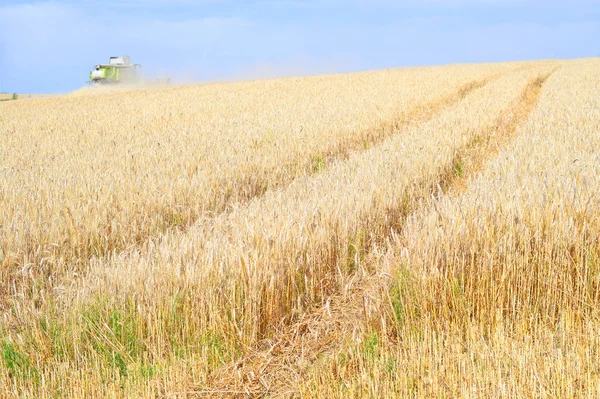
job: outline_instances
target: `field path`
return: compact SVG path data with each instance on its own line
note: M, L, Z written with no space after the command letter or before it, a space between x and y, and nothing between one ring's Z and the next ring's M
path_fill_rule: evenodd
M40 100L0 105L0 127L7 140L0 150L0 246L2 287L0 334L0 396L51 397L196 397L331 396L368 385L374 393L387 375L388 358L378 359L374 370L363 356L374 333L389 353L411 352L406 364L422 346L392 346L406 336L394 305L404 300L404 261L435 267L447 258L461 260L469 245L489 232L450 240L467 231L462 226L480 222L477 207L456 203L441 226L435 217L439 204L472 192L481 175L494 182L489 193L503 192L507 203L514 186L489 170L506 151L534 130L541 144L554 115L569 123L548 94L584 92L585 79L573 87L564 79L584 64L554 61L456 66L279 81L253 82L197 88L176 88ZM437 289L428 297L417 289L405 314L420 322L410 311L428 299L424 320L436 316ZM526 144L519 155L529 167L535 159L556 157L556 152L530 155ZM596 127L585 120L589 107L581 109L579 123L591 129ZM496 251L494 237L480 245L489 253ZM497 226L493 207L483 229ZM53 111L38 118L31 105ZM104 118L97 111L116 112L114 117ZM559 157L571 163L567 147ZM482 296L476 285L465 292ZM589 91L581 102L596 98ZM570 212L577 224L584 219ZM453 305L449 286L446 301Z
M97 101L103 108L106 96L95 96L81 99L83 105L77 103L78 99L58 98L37 101L41 107L56 104L55 114L41 118L29 115L31 103L7 107L0 120L0 127L7 133L6 151L15 146L1 170L0 183L8 189L1 195L0 222L0 234L2 239L1 278L18 282L16 275L25 273L56 279L63 268L85 272L91 257L100 258L138 246L171 230L185 231L200 218L211 218L263 195L267 191L285 187L299 177L321 173L332 164L347 157L351 152L375 146L410 123L427 120L444 108L458 101L473 90L500 76L503 72L495 72L471 81L461 76L462 84L448 83L440 97L432 90L442 83L425 82L432 91L419 94L418 101L407 100L412 89L398 89L404 95L391 119L382 111L380 123L375 116L369 120L370 125L361 120L354 131L337 134L323 133L324 139L315 132L287 132L290 138L273 136L269 131L257 133L252 129L265 129L269 122L249 120L247 129L252 133L242 132L237 137L232 133L240 129L238 120L248 119L245 108L232 116L231 126L215 124L217 132L187 129L188 119L197 117L181 109L163 110L159 125L168 132L181 128L181 141L206 134L206 154L184 154L172 145L172 136L166 140L161 136L172 133L152 132L152 117L142 118L133 108L140 104L125 97L128 93L116 93L129 101L114 99L132 121L125 124L115 116L104 120L93 113L79 115L81 120L53 121L67 110ZM25 140L22 131L28 128L40 137L31 144ZM24 155L40 164L23 170ZM182 121L181 127L170 127L176 120L174 114ZM172 153L171 165L165 165L166 154ZM23 148L31 148L34 154L24 154ZM178 172L165 180L170 169ZM291 125L285 129L297 129L291 117ZM259 112L260 116L269 112L268 108ZM12 234L21 229L27 234ZM349 127L341 124L340 132ZM282 117L274 117L274 125ZM128 135L127 143L119 143Z
M360 339L371 322L380 323L383 318L380 313L383 308L380 301L385 298L389 273L383 270L364 269L349 279L342 292L329 296L324 304L304 314L299 321L278 331L273 338L260 343L242 359L217 370L209 387L205 385L195 386L188 392L189 396L216 397L228 396L235 397L288 397L296 393L295 387L313 362L327 352L340 347L350 338ZM549 73L542 74L528 83L517 100L497 118L492 129L474 137L456 156L452 169L442 174L437 182L423 193L429 195L445 193L452 196L465 190L470 179L482 170L486 162L491 159L514 138L519 128L535 109L543 84L556 69ZM401 230L405 220L426 198L411 198L414 209L408 209L396 226ZM368 264L378 257L381 262L382 251L378 254L372 254L363 261Z

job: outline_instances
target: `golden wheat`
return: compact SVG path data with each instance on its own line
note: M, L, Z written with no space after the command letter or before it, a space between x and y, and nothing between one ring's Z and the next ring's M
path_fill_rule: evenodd
M598 61L584 60L570 63L550 77L541 94L539 105L511 145L494 159L469 184L464 193L444 195L431 201L409 217L397 244L395 261L388 260L379 267L395 270L396 279L388 296L387 322L366 327L361 345L347 341L309 372L298 388L303 396L329 396L494 397L597 397L600 393L600 374L597 367L600 287L598 276L600 264L600 165L598 155L600 144L600 110Z
M0 151L2 162L0 216L3 274L17 268L47 277L57 270L79 264L82 270L91 256L99 256L140 243L171 228L186 227L198 217L217 214L238 201L246 201L272 187L284 185L299 175L317 172L332 158L343 156L350 150L375 144L388 134L390 124L417 116L419 108L455 95L464 86L517 66L513 65L462 66L384 71L358 74L231 84L129 91L102 95L82 95L3 104L0 119L3 141Z
M242 206L218 217L199 221L185 234L166 235L160 240L137 251L116 255L109 262L99 259L93 261L83 287L113 294L136 292L140 287L165 293L176 287L195 285L202 281L209 283L195 288L198 292L194 296L198 306L204 303L218 308L199 311L216 318L216 326L221 324L219 307L231 305L229 296L240 290L245 293L239 305L242 319L254 320L249 337L254 339L264 326L275 326L280 317L290 312L289 306L306 301L314 302L313 292L326 292L326 277L348 272L344 268L354 268L366 246L374 242L393 225L392 219L400 214L415 185L434 180L452 166L456 151L487 130L513 99L519 95L527 83L542 73L539 69L529 69L504 76L468 96L458 104L444 111L429 122L415 125L369 150L354 153L346 160L333 164L321 174L297 179L285 189L269 191L246 206ZM216 288L227 293L221 305L217 304L218 293L212 291ZM288 295L294 284L306 298ZM231 326L231 320L224 325Z
M599 297L598 140L600 114L598 60L423 68L323 77L128 91L0 104L2 128L0 214L4 290L0 340L0 395L50 397L246 396L363 397L401 396L434 397L595 396L600 384L594 362L600 328L597 307Z

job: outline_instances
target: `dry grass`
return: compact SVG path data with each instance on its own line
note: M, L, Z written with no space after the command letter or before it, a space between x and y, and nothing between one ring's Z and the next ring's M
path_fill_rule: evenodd
M147 90L56 98L1 105L2 128L8 139L0 148L4 160L0 199L3 263L4 305L0 327L0 391L2 396L71 397L303 396L307 397L392 396L440 397L593 396L599 385L595 363L598 325L598 136L597 60L429 68L324 77ZM48 112L35 118L31 105Z

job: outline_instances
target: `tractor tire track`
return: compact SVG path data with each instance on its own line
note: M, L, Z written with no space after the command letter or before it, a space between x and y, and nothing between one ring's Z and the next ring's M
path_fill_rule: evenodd
M343 292L336 293L328 298L324 306L319 306L307 313L297 322L278 331L273 338L259 343L254 351L235 363L226 365L214 373L211 386L194 386L185 394L189 397L294 397L296 383L302 380L302 375L318 357L340 346L350 338L359 339L368 326L375 324L384 329L381 323L382 298L386 298L387 284L386 273L379 273L373 267L350 278ZM409 199L394 214L394 221L390 227L400 231L407 217L417 209L420 201L431 195L451 194L456 195L465 190L471 177L480 172L488 162L517 135L519 126L527 120L534 109L545 82L558 68L544 74L530 81L522 91L518 99L499 115L494 124L473 137L456 155L450 167L442 171L437 181L421 190L419 195ZM381 255L371 253L365 264L374 263L375 258L382 262Z
M379 144L389 137L400 134L410 125L424 122L429 120L446 108L461 101L470 93L482 87L508 73L529 67L519 67L512 70L491 75L483 79L471 81L461 86L456 92L429 102L419 105L409 110L401 112L399 116L391 121L383 122L377 127L359 131L355 134L345 136L320 151L315 152L309 159L305 159L299 165L297 159L293 159L279 171L274 179L261 178L251 175L233 184L240 188L235 192L229 192L209 207L210 210L201 214L194 214L184 218L176 223L167 223L162 234L174 228L184 233L201 218L214 218L221 214L226 213L234 207L242 206L257 198L261 197L268 190L281 189L288 186L299 177L315 175L323 172L336 162L348 159L351 153L358 151L362 151ZM114 247L102 253L99 257L121 249L121 247ZM165 220L172 219L172 215L166 215ZM141 241L137 239L138 244L144 241L144 237L140 237ZM267 173L263 175L272 177L273 173ZM146 240L155 237L147 235ZM169 213L168 208L163 211Z
M262 196L269 190L285 188L299 177L315 175L323 172L336 162L347 159L353 152L362 151L379 144L387 138L399 134L410 125L429 120L444 109L460 101L471 92L508 73L529 67L521 66L511 70L494 74L482 79L471 81L461 86L456 92L427 103L421 104L401 113L398 117L390 121L383 122L378 126L345 136L313 154L310 158L299 160L293 158L278 170L273 172L250 173L242 179L231 184L240 189L222 193L201 213L195 212L190 205L175 209L170 208L158 209L154 215L161 220L159 230L140 231L131 236L120 236L116 239L111 239L101 247L94 245L114 236L113 226L107 226L106 232L93 236L89 236L86 240L73 242L67 239L58 247L54 245L47 249L38 245L23 250L28 260L28 268L34 276L42 276L54 285L60 285L60 281L64 278L57 270L66 270L84 275L93 259L104 259L118 253L125 252L142 247L170 232L185 233L201 219L211 219ZM9 306L10 297L18 294L20 285L27 285L19 273L23 256L13 256L6 254L2 260L4 281L10 281L14 289L0 294L0 308ZM55 251L60 251L61 255L55 257L61 262L69 265L69 267L58 267L48 260Z

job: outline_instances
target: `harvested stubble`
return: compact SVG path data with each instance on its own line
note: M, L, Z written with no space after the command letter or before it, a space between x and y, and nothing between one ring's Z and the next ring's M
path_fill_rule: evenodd
M516 64L458 66L382 71L347 75L122 92L104 95L53 98L2 105L0 116L2 143L0 147L0 226L2 279L14 279L12 273L46 279L66 268L84 270L90 258L139 244L172 228L185 228L198 218L217 214L236 203L246 201L272 187L283 186L298 176L319 172L333 158L345 156L350 150L372 146L391 133L393 125L428 114L430 108L464 95L464 90L496 74L520 66Z
M385 264L394 266L395 281L383 297L388 305L378 308L385 315L383 323L370 324L365 319L366 331L359 343L348 341L332 350L303 375L295 389L303 396L319 397L344 396L376 397L387 396L478 398L483 397L598 397L600 393L600 373L598 369L600 321L600 134L599 60L573 60L549 78L541 94L539 105L512 144L486 165L482 173L472 180L464 193L445 195L431 201L409 217L405 228L396 243L397 257Z

